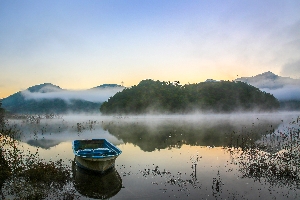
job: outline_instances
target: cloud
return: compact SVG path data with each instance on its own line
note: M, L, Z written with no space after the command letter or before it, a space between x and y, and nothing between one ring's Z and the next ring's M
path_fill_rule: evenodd
M281 101L290 100L300 100L300 87L296 85L287 85L281 88L273 89L268 88L260 89L268 93L270 93L274 95L274 97Z
M57 98L62 99L66 101L70 101L72 99L79 99L88 101L93 102L102 102L106 101L112 96L118 92L123 90L123 88L122 87L118 87L114 88L97 88L86 90L56 90L49 92L49 91L45 93L39 92L31 92L27 90L22 91L21 93L27 101L32 99L36 100L51 99L55 99ZM38 91L45 91L44 88L43 88ZM50 88L45 88L45 89L49 89Z

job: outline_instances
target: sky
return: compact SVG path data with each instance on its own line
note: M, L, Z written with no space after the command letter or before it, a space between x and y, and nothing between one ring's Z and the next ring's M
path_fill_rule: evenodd
M179 81L183 84L203 82L207 79L224 80L233 80L240 77L254 76L269 71L281 76L300 78L300 0L294 0L208 0L108 0L26 0L0 0L0 98L4 98L16 92L41 83L51 83L59 86L64 89L77 90L82 90L108 83L117 84L122 84L127 87L138 84L141 80L148 79L164 81Z

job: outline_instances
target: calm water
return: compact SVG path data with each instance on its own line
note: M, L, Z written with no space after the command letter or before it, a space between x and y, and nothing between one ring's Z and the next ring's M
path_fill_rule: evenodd
M272 144L276 146L281 141L282 133L288 133L292 122L296 120L300 113L275 113L271 114L198 115L180 116L151 116L109 117L80 115L66 116L54 119L41 119L38 124L27 122L23 120L11 120L10 124L16 124L22 131L20 147L33 151L38 150L40 157L52 161L62 159L73 171L73 181L65 186L64 191L72 191L80 199L88 199L104 197L114 199L176 199L180 198L199 199L300 199L300 193L299 182L291 182L287 183L286 179L276 177L272 178L251 173L245 169L245 164L239 159L243 149L254 141L266 144ZM115 168L102 176L91 174L78 168L73 162L74 158L71 145L72 141L76 139L91 139L93 138L103 138L107 139L120 148L124 152L117 158ZM264 150L268 153L274 153L269 150ZM254 161L250 158L249 163ZM271 149L276 152L278 149Z

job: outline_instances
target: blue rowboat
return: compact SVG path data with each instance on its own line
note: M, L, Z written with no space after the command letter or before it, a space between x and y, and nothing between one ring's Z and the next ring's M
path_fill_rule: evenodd
M75 161L78 166L84 169L102 173L115 166L115 161L118 156L122 153L122 151L114 145L105 139L93 139L89 140L74 140L72 144L73 152L75 155Z

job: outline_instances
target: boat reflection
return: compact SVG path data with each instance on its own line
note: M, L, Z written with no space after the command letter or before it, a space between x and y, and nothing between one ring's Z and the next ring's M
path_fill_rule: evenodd
M120 176L115 168L110 169L106 173L102 174L97 174L97 173L82 169L76 165L75 160L74 162L73 160L72 165L74 184L75 189L82 195L89 198L105 199L110 198L114 196L121 190L122 186L122 180Z

